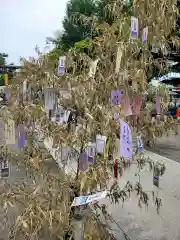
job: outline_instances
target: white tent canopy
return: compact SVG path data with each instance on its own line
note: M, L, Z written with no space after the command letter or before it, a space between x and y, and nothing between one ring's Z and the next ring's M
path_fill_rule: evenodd
M159 80L157 81L161 82L165 80L177 79L178 77L180 80L180 73L172 72L169 73L161 77L157 78L158 77L151 79L154 80Z

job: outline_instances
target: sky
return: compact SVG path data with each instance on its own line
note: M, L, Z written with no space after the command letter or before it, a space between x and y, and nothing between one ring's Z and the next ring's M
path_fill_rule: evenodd
M37 44L42 52L45 49L46 37L51 36L52 38L57 30L62 30L62 21L65 14L67 0L0 0L0 27L1 31L0 44L0 53L6 53L10 56L7 59L8 64L12 62L18 65L20 57L28 58L30 56L36 56L34 49Z

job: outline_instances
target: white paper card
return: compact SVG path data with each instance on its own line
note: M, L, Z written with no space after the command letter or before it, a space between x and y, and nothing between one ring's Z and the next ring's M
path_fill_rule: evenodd
M148 27L145 27L142 31L142 40L144 44L147 44L148 42Z
M50 110L54 109L55 104L56 100L55 90L52 88L49 88L45 89L45 108L46 110Z
M106 197L108 192L106 191L102 191L104 192L100 192L87 196L82 196L74 198L74 200L71 206L74 207L72 206L77 206L84 205L90 203L94 201L98 201L105 198Z
M96 137L96 152L102 154L103 154L105 150L107 137L106 136L98 135Z

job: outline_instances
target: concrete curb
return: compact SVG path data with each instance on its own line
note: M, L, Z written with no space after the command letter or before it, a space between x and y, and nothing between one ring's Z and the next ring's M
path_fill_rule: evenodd
M158 159L157 161L161 161L165 164L172 164L176 165L175 164L179 167L180 167L180 163L175 161L171 159L158 154L152 151L151 151L144 149L144 154L149 156L151 158ZM157 160L153 160L155 161Z

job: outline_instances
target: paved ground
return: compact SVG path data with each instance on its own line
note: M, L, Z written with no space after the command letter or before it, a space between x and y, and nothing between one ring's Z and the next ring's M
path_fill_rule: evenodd
M132 194L130 200L126 201L123 206L122 203L115 205L106 200L100 202L108 205L108 211L110 212L117 224L111 224L111 227L117 238L117 240L126 240L123 236L122 232L119 227L120 227L126 232L129 237L129 240L180 240L180 227L179 223L180 215L179 207L180 195L180 164L176 162L160 156L154 153L145 150L145 155L150 157L152 160L157 161L164 162L167 168L165 174L161 177L160 182L160 187L158 188L154 187L152 183L153 179L152 172L150 172L146 169L142 170L140 174L140 181L143 187L144 191L148 193L150 198L149 203L148 209L142 208L141 210L138 206L138 202L136 194ZM125 172L122 178L119 179L120 186L124 186L126 181L128 180L135 184L138 179L135 175L137 168L135 164L133 164L130 169ZM157 213L152 199L152 191L158 192L158 196L162 198L162 205L159 216Z
M157 140L156 145L151 151L155 152L160 155L164 156L173 160L180 163L180 134L177 136L175 136L175 135L171 133L167 136L165 136ZM150 150L149 148L148 150Z

